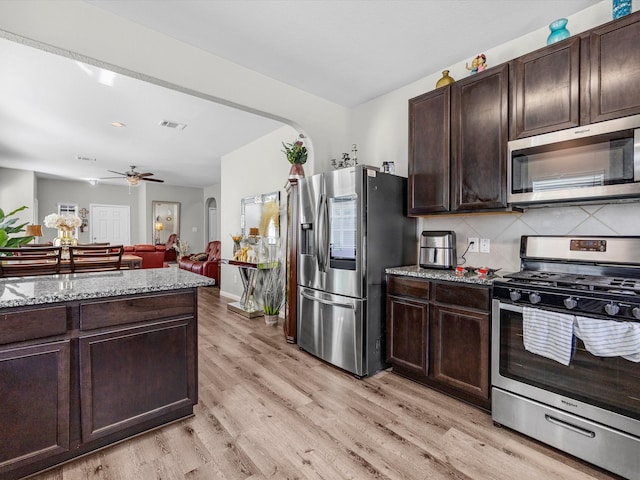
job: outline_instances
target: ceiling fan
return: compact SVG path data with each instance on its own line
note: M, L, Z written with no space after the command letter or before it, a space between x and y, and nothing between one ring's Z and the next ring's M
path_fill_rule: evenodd
M164 180L152 178L147 178L155 174L149 172L145 173L140 173L135 170L136 166L130 166L130 170L126 172L120 172L108 170L109 172L117 174L123 176L126 180L130 186L136 186L139 184L140 180L156 182L164 182ZM121 177L102 177L101 179L110 179L119 178Z

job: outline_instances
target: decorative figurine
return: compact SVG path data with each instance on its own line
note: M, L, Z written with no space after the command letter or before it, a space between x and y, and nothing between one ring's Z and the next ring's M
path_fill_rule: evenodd
M472 60L471 68L466 62L465 68L470 71L470 75L473 75L486 69L486 54L481 54L477 56Z
M351 167L358 165L357 158L357 145L353 143L352 148L352 153L353 157L351 159L348 153L342 153L342 159L340 160L332 159L331 162L332 166L336 169Z

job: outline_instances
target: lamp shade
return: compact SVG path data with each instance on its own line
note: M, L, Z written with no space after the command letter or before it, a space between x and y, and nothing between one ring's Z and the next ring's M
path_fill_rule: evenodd
M164 229L164 226L162 222L156 222L155 225L155 230L160 231Z
M39 237L42 236L42 226L40 225L28 225L26 228L26 235L29 236Z

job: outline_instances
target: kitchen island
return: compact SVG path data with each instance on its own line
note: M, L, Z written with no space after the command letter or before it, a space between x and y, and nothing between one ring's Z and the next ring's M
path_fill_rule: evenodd
M192 414L197 398L197 306L198 288L215 284L212 279L175 268L164 268L0 279L0 421L3 427L0 437L0 479L17 479L145 431Z

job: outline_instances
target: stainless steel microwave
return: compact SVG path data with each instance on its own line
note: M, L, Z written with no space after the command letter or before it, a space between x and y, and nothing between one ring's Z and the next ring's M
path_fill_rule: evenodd
M622 118L516 140L508 142L508 203L515 206L530 206L568 202L573 203L608 201L640 200L640 114Z

